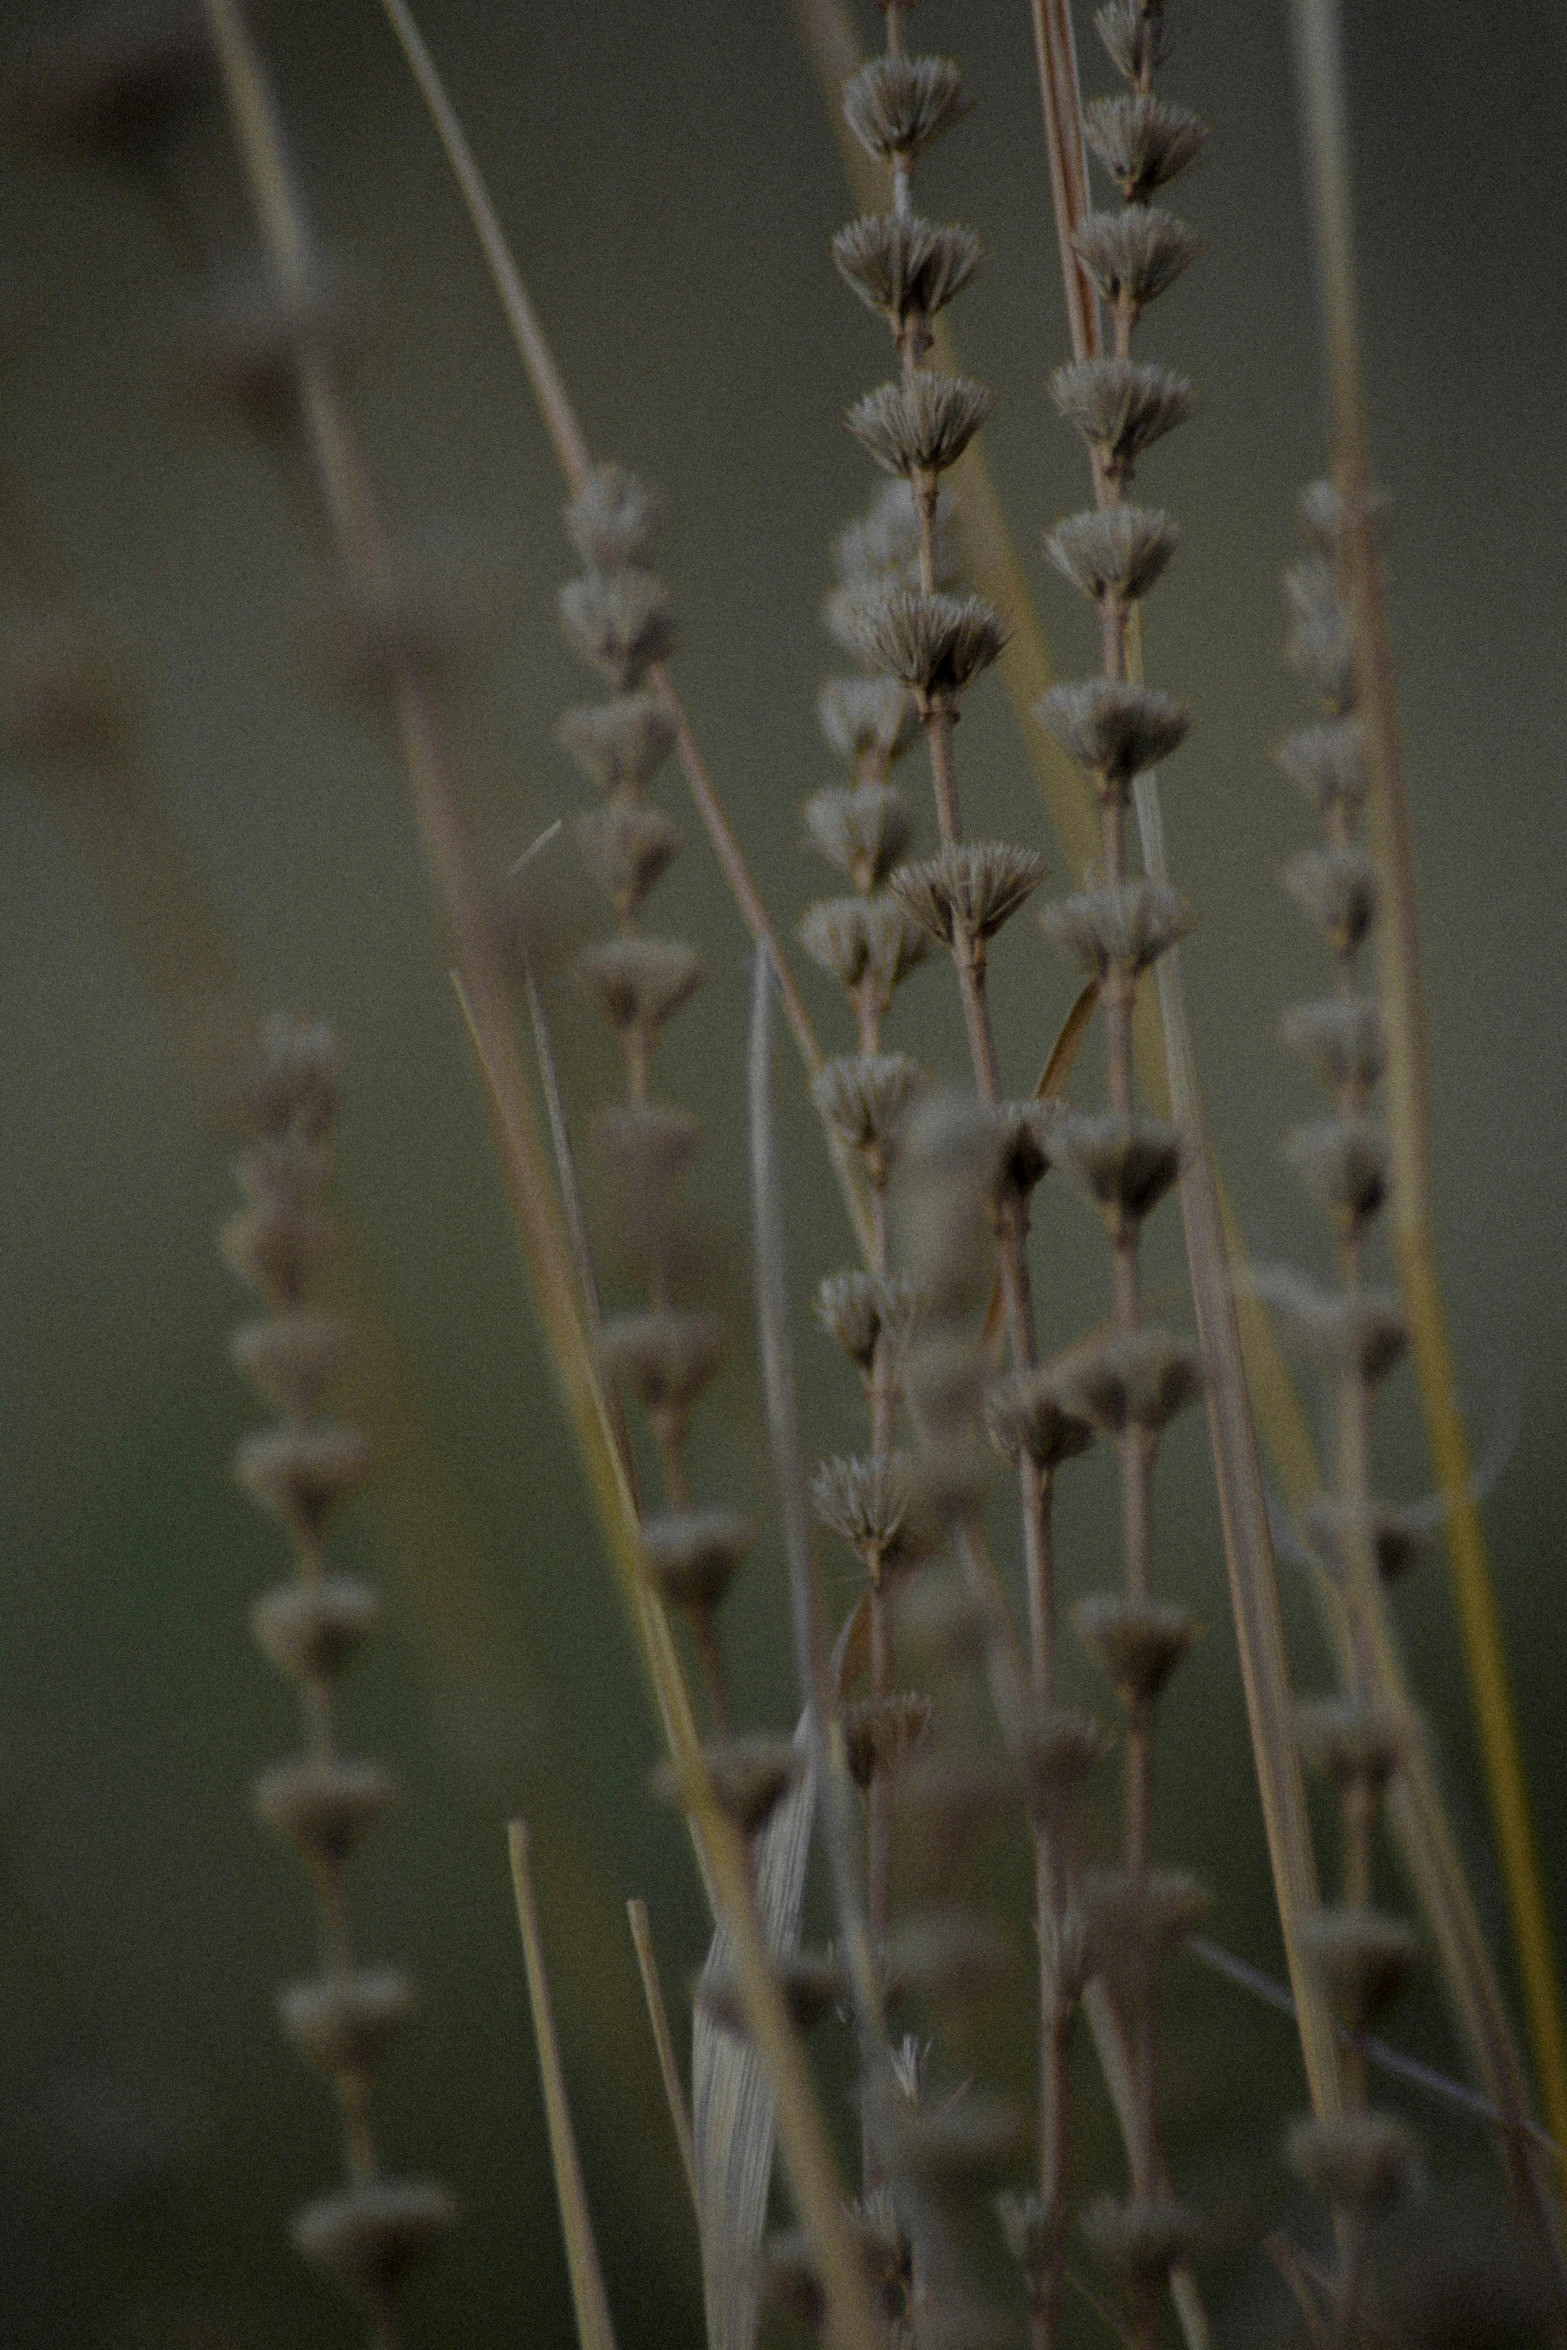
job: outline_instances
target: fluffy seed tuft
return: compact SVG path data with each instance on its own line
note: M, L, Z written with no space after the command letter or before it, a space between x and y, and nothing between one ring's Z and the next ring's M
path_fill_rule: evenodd
M906 691L894 678L841 677L828 680L819 691L817 711L823 734L836 754L853 766L872 759L887 766L914 742L919 731L917 713Z
M1283 773L1322 815L1354 814L1364 802L1366 787L1362 736L1358 719L1346 717L1324 720L1290 734L1279 746L1275 757Z
M628 568L645 571L651 567L663 517L662 502L654 491L634 474L613 461L594 465L585 483L564 509L565 530L582 564L606 576Z
M641 1532L647 1570L667 1603L698 1613L717 1608L756 1537L754 1521L733 1510L709 1507L648 1519Z
M1150 1327L1073 1353L1052 1366L1062 1397L1071 1410L1106 1432L1118 1433L1129 1425L1156 1433L1203 1391L1201 1359L1190 1344Z
M291 2218L290 2231L297 2250L357 2296L374 2304L384 2298L418 2260L434 2248L456 2223L456 2206L444 2189L432 2182L377 2178L357 2181L344 2190L306 2205Z
M1161 365L1114 356L1065 365L1052 376L1050 389L1059 412L1096 452L1111 480L1123 484L1130 479L1143 452L1190 417L1194 404L1193 386L1184 375Z
M1089 213L1071 240L1087 273L1109 303L1134 318L1182 274L1201 250L1201 239L1189 224L1155 206L1134 202L1117 212Z
M611 1027L621 1034L635 1032L649 1039L695 995L704 975L701 960L692 948L678 941L639 936L610 939L592 945L577 958L574 971L596 1009Z
M1180 1608L1148 1598L1106 1591L1088 1594L1073 1608L1073 1619L1079 1636L1128 1708L1157 1699L1195 1641L1199 1628L1195 1619Z
M931 56L908 58L888 55L872 60L850 78L843 91L844 119L867 152L883 161L909 163L967 111L962 94L962 73L953 59Z
M663 698L653 689L623 694L606 703L567 709L555 726L555 740L573 758L588 781L606 797L641 798L677 740L676 724Z
M328 1576L310 1582L300 1579L274 1587L257 1601L251 1612L251 1629L256 1642L278 1670L301 1682L329 1680L341 1673L377 1625L381 1611L380 1595L373 1586L348 1577Z
M913 822L906 802L894 786L870 782L820 792L805 804L805 819L814 845L829 862L848 875L856 890L864 894L879 887L899 860L912 838ZM912 710L902 687L894 686L902 702Z
M1342 957L1360 946L1370 931L1377 915L1378 889L1375 868L1368 854L1357 848L1339 846L1301 851L1286 864L1281 876L1285 889L1322 931L1332 952Z
M986 385L969 378L920 369L906 382L888 382L863 397L845 416L848 429L884 471L912 479L933 476L952 467L994 408L994 395Z
M1315 2196L1365 2222L1382 2217L1408 2194L1418 2174L1418 2156L1413 2133L1395 2117L1381 2112L1357 2111L1328 2118L1306 2117L1292 2124L1286 2139L1286 2152L1290 2167Z
M1090 102L1084 111L1084 131L1089 144L1118 184L1125 202L1141 202L1185 171L1203 150L1209 134L1206 125L1191 111L1140 91Z
M566 582L559 592L558 605L563 631L569 644L585 660L598 668L622 695L639 686L648 669L667 658L675 644L675 625L669 591L662 579L646 571L626 569L607 576L592 572Z
M1069 1112L1056 1119L1053 1129L1054 1155L1080 1188L1104 1210L1114 1232L1149 1215L1177 1177L1180 1160L1179 1138L1174 1127L1141 1113L1112 1110L1094 1114Z
M889 887L914 920L939 943L976 945L989 939L1018 911L1041 882L1046 870L1043 859L1034 851L1001 842L959 842L944 849L937 857L900 868L890 877Z
M970 283L982 258L979 238L969 229L896 214L864 216L839 231L832 241L832 258L842 277L869 307L885 318L900 338L915 324L928 321Z
M1124 804L1136 775L1163 763L1183 742L1191 724L1191 712L1175 698L1154 689L1109 679L1091 679L1080 683L1055 685L1035 706L1036 714L1048 733L1092 775L1102 801Z
M895 589L859 607L856 623L859 649L885 673L898 678L917 695L921 709L955 708L966 688L1000 656L1009 634L996 612L978 596L959 597Z
M1187 901L1168 885L1141 879L1111 887L1090 890L1055 902L1043 909L1038 918L1046 936L1101 985L1111 971L1136 976L1188 934L1196 919Z
M987 1399L986 1416L992 1439L1001 1453L1012 1462L1025 1454L1040 1471L1052 1471L1067 1459L1082 1453L1093 1443L1093 1425L1066 1407L1050 1371L1032 1368L1012 1375L993 1386Z

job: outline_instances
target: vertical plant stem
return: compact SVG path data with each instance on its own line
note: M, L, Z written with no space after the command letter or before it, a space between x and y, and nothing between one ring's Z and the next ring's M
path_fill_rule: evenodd
M1437 1271L1428 1040L1421 969L1412 841L1389 633L1374 544L1370 447L1361 358L1346 109L1337 0L1291 0L1317 250L1317 272L1328 367L1334 483L1344 504L1346 584L1364 729L1374 847L1380 880L1381 998L1387 1038L1393 1175L1391 1229L1435 1473L1446 1507L1445 1529L1469 1682L1533 2047L1549 2124L1559 2146L1567 2147L1567 2039L1557 1962L1493 1585L1476 1503Z
M646 1902L634 1897L627 1902L628 1918L666 2103L694 2210L700 2223L700 2204L690 2122L653 1949Z
M543 2091L558 2205L560 2209L580 2350L615 2350L615 2338L601 2272L571 2116L551 2004L529 1857L528 1829L523 1819L512 1819L507 1830L509 1858Z

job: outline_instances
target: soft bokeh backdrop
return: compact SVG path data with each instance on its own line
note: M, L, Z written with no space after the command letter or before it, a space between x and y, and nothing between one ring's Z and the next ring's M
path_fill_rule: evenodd
M161 809L257 1001L331 1018L349 1053L342 1194L361 1241L363 1294L405 1363L399 1472L339 1546L385 1582L389 1628L348 1697L352 1740L394 1760L407 1785L396 1820L358 1869L364 1945L418 1972L426 2011L385 2081L386 2141L395 2160L447 2177L467 2226L413 2294L411 2339L564 2343L570 2337L501 1822L535 1818L540 1897L612 2297L629 2345L689 2341L697 2324L695 2262L635 1987L622 1903L647 1896L676 1996L704 1939L680 1830L648 1800L655 1739L624 1628L563 1437L389 743L334 699L311 656L320 549L297 474L194 402L181 354L202 281L171 224L142 196L102 174L8 142L0 298L7 495L130 651ZM283 1560L229 1483L246 1404L224 1354L239 1304L212 1235L230 1197L225 1146L206 1124L105 889L83 854L80 812L9 767L0 801L0 1182L7 1226L0 1350L0 2271L15 2350L69 2341L103 2350L339 2345L356 2325L293 2261L282 2218L336 2163L327 2103L271 2022L272 1986L307 1962L310 1920L300 1876L249 1821L248 1778L293 1736L244 1614ZM1506 1455L1487 1511L1551 1890L1567 1916L1561 1567L1564 26L1546 11L1347 10L1378 469L1396 503L1392 571L1436 1048L1443 1264L1477 1444ZM868 467L839 425L844 404L886 369L876 330L825 257L847 203L826 118L783 0L426 0L423 17L596 447L645 471L666 492L682 692L781 925L822 885L801 845L799 802L831 776L812 711L829 538L867 495ZM1173 864L1204 925L1186 956L1218 1150L1255 1250L1309 1253L1315 1238L1279 1165L1276 1137L1308 1101L1274 1042L1280 1009L1317 983L1312 943L1273 872L1306 825L1267 745L1299 714L1279 659L1279 575L1295 487L1321 464L1321 401L1280 0L1181 0L1169 93L1197 106L1217 135L1183 194L1208 243L1202 266L1159 308L1150 346L1195 377L1201 420L1148 464L1183 521L1183 558L1151 614L1151 672L1202 720L1165 796ZM498 876L578 789L548 730L585 688L556 637L561 485L429 131L374 0L257 6L322 233L376 297L361 413L388 505L470 559L485 585L473 676L455 708L475 829ZM1041 525L1083 499L1082 465L1043 385L1064 344L1026 8L929 0L920 40L959 53L978 104L925 169L921 201L980 228L989 254L955 318L966 362L999 392L986 438L1052 641L1068 669L1088 654L1034 550ZM1265 2339L1281 2321L1257 2235L1290 2201L1276 2135L1301 2094L1288 2029L1189 1965L1172 1978L1177 2167L1214 2220L1216 2304L1225 2341ZM1169 1717L1161 1844L1214 1882L1222 1939L1277 1965L1201 1429L1194 1422L1163 1472L1170 1585L1209 1627ZM766 1509L747 1322L741 1117L745 941L672 770L687 848L656 917L701 943L711 981L673 1035L669 1090L702 1110L711 1149L701 1179L714 1293L733 1310L733 1370L702 1425L700 1482ZM852 1399L803 1302L820 1273L848 1259L819 1141L782 1054L795 1278L811 1439L844 1448ZM1500 1935L1444 1566L1435 1557L1399 1596L1482 1908ZM977 823L1053 851L998 686L976 693L963 729L965 791ZM777 1545L764 1541L728 1635L748 1713L793 1716ZM1009 934L996 971L1008 1077L1020 1089L1044 1055L1070 994L1026 923ZM1041 1217L1049 1324L1062 1339L1100 1310L1101 1250L1072 1202ZM1430 2122L1455 2209L1484 2215L1494 2194L1484 2139ZM613 1078L566 990L551 989L576 1114ZM199 222L231 277L248 251L220 136ZM901 1033L950 1069L960 1042L939 975L913 985ZM1072 1508L1069 1580L1114 1539L1107 1480L1088 1475ZM1387 1482L1423 1489L1407 1395L1387 1415ZM1428 1992L1398 2019L1409 2046L1453 2061ZM1308 1602L1286 1575L1303 1680L1321 1675Z

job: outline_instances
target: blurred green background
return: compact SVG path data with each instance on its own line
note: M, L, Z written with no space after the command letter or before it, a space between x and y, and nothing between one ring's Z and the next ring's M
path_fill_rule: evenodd
M640 2015L624 1899L647 1898L675 1996L703 1946L701 1903L680 1831L645 1793L654 1730L544 1366L389 742L311 659L315 528L276 453L200 409L179 356L202 283L158 210L104 174L8 143L0 237L0 412L6 481L126 647L144 703L149 773L255 999L331 1018L349 1057L341 1194L402 1356L418 1447L382 1506L357 1506L337 1539L387 1586L390 1624L347 1691L349 1741L396 1761L406 1800L357 1868L365 1951L417 1972L425 2014L384 2076L389 2157L450 2181L467 2225L411 2295L410 2339L565 2342L570 2328L501 1824L524 1808L536 1822L538 1878L565 2048L623 2341L691 2341L700 2321L691 2235ZM273 1986L308 1964L312 1920L299 1872L252 1827L247 1785L289 1747L290 1703L250 1648L246 1610L285 1564L229 1482L245 1403L225 1335L242 1309L212 1236L229 1209L227 1147L204 1123L59 802L7 768L0 853L6 1039L0 1105L6 1207L0 1534L0 2342L211 2350L356 2339L356 2322L300 2269L282 2238L286 2210L332 2177L335 2133L324 2095L276 2033ZM1352 5L1347 13L1377 467L1396 504L1392 586L1425 916L1448 1299L1478 1449L1500 1431L1507 1456L1487 1510L1551 1892L1567 1913L1561 1575L1567 796L1562 791L1562 18L1529 9ZM425 0L422 19L595 446L665 492L683 647L675 671L738 828L786 927L828 877L803 851L798 808L832 777L813 723L815 683L834 664L817 619L829 538L874 486L838 418L887 369L881 336L825 258L842 175L786 0ZM1316 1249L1276 1139L1310 1097L1274 1043L1279 1012L1321 981L1273 872L1308 830L1268 744L1301 714L1277 654L1295 488L1321 464L1317 367L1282 10L1239 0L1177 9L1168 90L1217 132L1183 207L1208 253L1150 323L1147 341L1197 379L1201 418L1147 467L1148 493L1180 515L1181 563L1150 614L1150 675L1194 701L1201 728L1167 779L1174 871L1203 911L1186 962L1220 1158L1260 1257ZM377 296L357 387L387 504L414 531L458 547L488 581L479 659L454 709L475 830L499 876L540 828L580 802L549 737L558 709L591 691L557 637L561 489L470 237L374 0L255 11L323 234ZM1038 531L1081 502L1078 449L1052 420L1044 379L1063 354L1027 9L928 0L920 41L953 48L978 102L932 157L921 204L981 229L987 266L954 319L967 363L1000 394L986 439L1047 627L1067 671L1091 655L1035 552ZM1282 2310L1258 2235L1291 2206L1275 2143L1301 2099L1288 2028L1182 1962L1171 1978L1176 2170L1210 2218L1223 2340L1271 2339ZM1166 1583L1209 1625L1169 1709L1159 1842L1211 1881L1216 1934L1278 1965L1201 1427L1181 1430L1161 1476ZM767 1510L747 1337L741 1065L746 944L672 769L661 794L688 836L652 917L697 940L711 983L666 1051L668 1091L702 1110L710 1284L735 1324L731 1369L700 1429L699 1489ZM801 1370L811 1442L850 1450L858 1407L803 1303L850 1244L783 1047ZM1483 1913L1501 1938L1440 1557L1398 1596ZM960 740L970 820L1042 843L1046 821L996 683L973 698ZM794 1704L777 1545L765 1538L725 1627L746 1713L791 1720ZM1029 924L1009 932L995 968L1006 1075L1020 1091L1035 1074L1070 984ZM1040 1210L1049 1334L1063 1340L1102 1310L1102 1250L1066 1198ZM1440 2189L1426 2220L1494 2211L1483 2136L1420 2112ZM1115 1556L1104 1464L1085 1470L1067 1510L1068 1582L1100 1581ZM583 1122L614 1080L567 990L552 987L573 1111ZM939 973L900 999L898 1041L959 1067L959 1034ZM244 274L244 221L219 138L202 188L219 276ZM1408 1393L1383 1414L1387 1489L1423 1490ZM1438 1999L1410 2000L1395 2028L1411 2048L1455 2062ZM1322 1674L1309 1601L1285 1569L1302 1681ZM1087 2177L1116 2176L1102 2117L1090 2117ZM561 851L561 926L586 919ZM1085 80L1110 85L1081 10ZM1174 1281L1176 1224L1161 1234L1155 1279ZM840 1035L834 1002L813 992L824 1033Z

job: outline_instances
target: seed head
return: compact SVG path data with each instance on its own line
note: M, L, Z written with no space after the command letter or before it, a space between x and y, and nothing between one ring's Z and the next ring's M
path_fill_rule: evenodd
M825 1277L818 1288L814 1305L815 1318L853 1363L868 1375L883 1325L877 1283L871 1275L857 1269Z
M660 810L617 799L576 816L573 828L583 859L603 894L624 922L634 920L648 895L679 852L681 841L675 826Z
M651 1039L671 1016L692 999L704 976L702 962L693 949L678 941L637 936L613 939L593 944L578 957L574 970L590 999L611 1027L621 1034L635 1031Z
M1198 1624L1183 1609L1151 1599L1106 1591L1093 1593L1076 1603L1072 1616L1080 1638L1128 1708L1157 1699L1197 1638Z
M864 1789L877 1773L896 1773L930 1736L933 1714L931 1699L916 1693L896 1693L886 1697L857 1701L843 1708L843 1724L849 1767L857 1785Z
M931 937L948 946L963 942L973 945L988 940L1020 909L1045 876L1045 863L1036 852L1002 842L962 842L949 845L937 857L896 869L888 885L905 908Z
M330 1680L342 1672L374 1629L382 1613L380 1594L373 1586L347 1577L330 1576L310 1581L300 1579L274 1587L257 1602L251 1612L251 1630L258 1645L279 1670L299 1682Z
M1151 510L1122 505L1101 512L1089 511L1065 519L1044 536L1043 552L1070 584L1108 615L1117 616L1146 594L1162 574L1178 542L1179 532L1168 516Z
M1117 1434L1129 1424L1156 1433L1203 1391L1201 1359L1192 1347L1166 1333L1150 1328L1072 1353L1051 1367L1067 1407L1100 1429Z
M1008 630L993 609L977 596L958 597L896 589L860 607L856 625L860 650L885 673L898 678L915 693L922 713L935 708L955 709L968 685L998 658L1008 639Z
M953 225L938 226L910 216L886 214L862 217L839 231L832 241L832 255L839 272L866 305L885 318L900 338L915 324L927 322L971 282L982 258L979 240L971 230Z
M813 843L827 860L848 876L862 895L882 885L913 837L913 821L903 796L892 786L873 782L817 793L805 806L806 821ZM893 681L865 681L869 684L891 684L907 709L913 708L903 688Z
M1396 1581L1423 1557L1431 1542L1431 1527L1408 1511L1375 1500L1365 1507L1320 1495L1302 1512L1302 1533L1310 1552L1327 1573L1339 1580L1347 1578L1357 1555L1365 1556L1362 1545L1369 1546L1371 1558L1383 1582Z
M895 1453L858 1458L834 1458L821 1464L811 1481L811 1497L818 1520L839 1536L871 1572L908 1568L924 1554L925 1546L911 1519L911 1464L906 1455Z
M1302 1943L1347 2031L1363 2034L1409 1983L1418 1965L1420 1952L1416 1937L1402 1920L1361 1907L1346 1905L1321 1909L1302 1923Z
M885 162L910 162L967 111L962 94L962 77L958 65L948 58L880 56L861 68L844 86L843 111L848 125L867 152Z
M579 558L588 569L607 575L628 569L650 570L663 517L662 504L656 493L631 472L611 461L594 466L584 484L564 509L565 530Z
M876 1150L884 1159L926 1081L918 1064L901 1054L842 1057L828 1061L812 1080L811 1095L818 1112L851 1147L868 1153Z
M1162 6L1146 7L1143 0L1108 0L1095 13L1095 24L1108 56L1127 81L1145 91L1166 53L1166 34Z
M1082 1900L1088 1924L1090 1964L1116 1983L1150 1982L1159 1964L1200 1926L1211 1904L1205 1890L1189 1872L1155 1868L1139 1873L1113 1865L1083 1871Z
M1366 1289L1347 1293L1325 1290L1299 1275L1278 1268L1255 1275L1256 1288L1296 1348L1328 1376L1353 1375L1374 1382L1397 1365L1408 1337L1401 1308L1393 1294Z
M1143 452L1186 420L1194 406L1193 386L1184 375L1160 365L1113 356L1063 366L1051 377L1051 391L1059 412L1098 454L1109 478L1120 485L1129 481Z
M1374 997L1337 996L1292 1006L1281 1022L1281 1038L1288 1049L1307 1062L1330 1091L1351 1085L1364 1094L1380 1079L1385 1061L1380 1009Z
M1332 847L1302 851L1288 862L1281 875L1284 887L1321 930L1335 955L1347 955L1362 944L1377 917L1378 894L1376 871L1371 859L1358 848Z
M709 1507L649 1519L642 1528L643 1553L648 1572L667 1603L698 1613L710 1612L721 1603L736 1572L755 1540L756 1527L751 1519L731 1510Z
M862 398L846 415L848 429L884 471L912 479L931 477L952 467L993 410L994 394L984 385L966 377L918 370L909 381L884 384Z
M649 667L668 658L675 644L675 623L667 584L649 571L626 569L607 576L594 571L569 581L560 589L558 603L562 627L568 643L584 660L597 667L619 693L626 694L640 685Z
M278 2010L286 2031L328 2077L367 2073L377 2065L413 2013L416 1999L412 1982L397 1969L383 1968L337 1973L286 1988L278 1997Z
M314 1413L323 1393L340 1372L348 1347L348 1329L338 1317L297 1307L240 1326L231 1336L230 1353L236 1367L260 1396L281 1413L307 1419Z
M1194 925L1195 916L1187 901L1168 885L1141 879L1109 888L1094 889L1055 902L1043 909L1038 919L1048 938L1101 984L1113 970L1135 976L1181 940Z
M433 2182L377 2178L363 2180L299 2210L289 2224L296 2249L358 2297L373 2304L382 2301L415 2262L434 2248L456 2223L457 2208L445 2190Z
M1066 1407L1050 1371L1036 1368L1016 1373L992 1386L985 1411L992 1438L1001 1454L1013 1461L1026 1454L1040 1471L1052 1471L1064 1461L1085 1451L1093 1441L1093 1425Z
M1081 263L1108 302L1129 312L1133 319L1183 273L1201 249L1201 239L1189 224L1154 206L1134 202L1116 212L1089 213L1072 239Z
M620 695L607 703L569 709L556 724L555 739L575 761L588 781L606 797L641 798L673 747L677 736L676 724L662 696L650 689Z
M1177 1178L1180 1161L1179 1138L1174 1127L1138 1112L1111 1111L1095 1114L1068 1112L1057 1118L1053 1130L1054 1156L1082 1190L1104 1210L1114 1233L1148 1215Z
M1208 139L1208 129L1193 112L1136 90L1129 94L1092 101L1084 110L1084 131L1089 144L1118 184L1124 201L1138 204L1185 171L1200 154Z
M1371 1700L1352 1697L1336 1697L1302 1703L1297 1716L1303 1757L1326 1774L1343 1793L1359 1788L1379 1797L1405 1761L1410 1748L1413 1727L1406 1718Z
M1350 717L1325 720L1291 734L1280 744L1276 756L1282 772L1324 816L1343 814L1353 818L1363 803L1366 789L1361 728L1358 719Z
M1365 2223L1383 2216L1408 2195L1420 2170L1416 2142L1407 2127L1388 2113L1355 2111L1331 2117L1307 2117L1294 2122L1287 2136L1286 2151L1290 2167L1315 2196Z
M716 1316L661 1307L651 1313L613 1317L605 1324L600 1348L607 1373L652 1416L683 1416L715 1375L722 1351L723 1328Z
M372 1470L372 1456L368 1440L356 1429L323 1424L304 1428L287 1425L255 1432L240 1441L234 1463L237 1479L261 1505L274 1513L301 1540L313 1539L334 1507L364 1486Z
M832 749L852 767L871 760L887 766L909 746L918 734L918 715L905 689L893 678L840 677L827 681L819 692L817 710L822 731Z
M1010 1195L1026 1201L1052 1164L1052 1141L1056 1120L1055 1104L1034 1100L998 1103L995 1114L999 1148L998 1197Z
M1378 1123L1366 1117L1334 1117L1296 1127L1285 1140L1284 1153L1309 1191L1346 1232L1353 1232L1379 1209L1386 1197L1389 1169L1389 1148L1386 1133Z
M1041 723L1057 742L1093 776L1098 796L1106 803L1124 805L1136 775L1160 764L1181 746L1191 724L1190 710L1171 696L1149 688L1107 679L1091 679L1082 683L1055 686L1034 706Z
M329 1868L338 1868L383 1820L395 1800L396 1786L389 1773L373 1763L332 1757L295 1759L272 1767L255 1782L255 1808L263 1823L292 1843L307 1859Z
M831 2010L846 2003L847 1989L843 1967L832 1954L798 1950L774 1956L771 1969L791 2021L798 2031L808 2031ZM698 1986L697 2001L721 2027L738 2037L748 2037L749 2027L738 1977L730 1972L703 1974Z
M713 1798L722 1812L748 1837L756 1835L799 1778L803 1758L802 1749L789 1741L761 1736L741 1736L710 1743L703 1749L703 1761ZM673 1763L665 1761L653 1773L653 1789L661 1800L683 1808L685 1800Z
M1331 717L1345 717L1353 707L1355 696L1352 649L1347 618L1340 601L1333 569L1325 559L1310 555L1288 569L1283 577L1289 621L1285 646L1285 657Z
M656 1103L619 1103L602 1110L596 1124L596 1139L620 1181L645 1197L649 1191L667 1191L692 1165L702 1145L702 1125L695 1115L683 1109Z
M1175 2268L1189 2260L1201 2235L1196 2216L1185 2207L1169 2200L1097 2198L1082 2214L1082 2232L1102 2266L1129 2282L1144 2289L1165 2283Z

